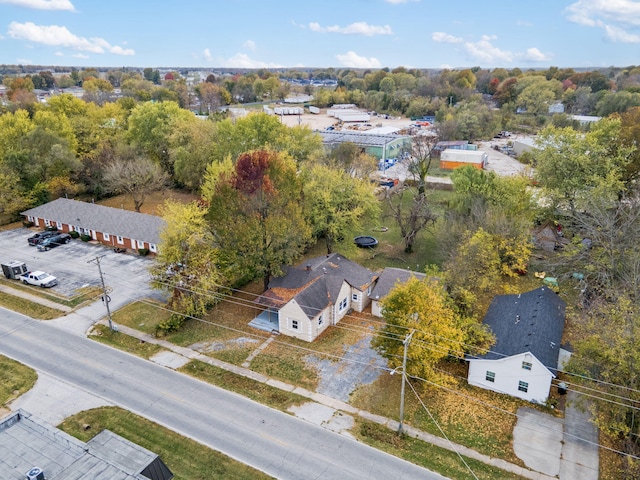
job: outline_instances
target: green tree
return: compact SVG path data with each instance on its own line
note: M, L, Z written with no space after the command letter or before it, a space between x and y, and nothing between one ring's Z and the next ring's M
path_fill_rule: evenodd
M181 185L195 192L199 190L204 178L207 167L214 157L216 146L212 139L214 138L216 127L213 121L203 121L195 119L183 119L175 123L175 128L170 137L170 155L174 162L174 178Z
M301 192L302 188L295 162L286 154L261 150L241 154L230 171L228 162L213 166L208 172L203 190L210 205L209 217L216 242L220 249L221 260L227 276L235 281L262 277L265 291L272 276L281 273L282 266L290 264L301 255L310 238L310 229L303 217Z
M172 296L169 306L179 314L173 314L168 323L160 325L160 330L166 331L177 330L182 324L186 317L203 317L208 307L216 302L215 294L224 280L217 267L218 261L218 254L206 219L207 209L195 202L184 204L167 201L160 211L167 226L162 230L158 256L151 270L152 284L155 288L171 292Z
M305 217L311 227L313 236L317 239L325 238L327 253L332 253L335 243L343 241L348 233L362 228L363 220L376 218L379 213L379 204L373 193L370 182L358 179L347 174L342 170L336 170L326 166L316 165L304 171L302 175Z
M604 119L592 126L591 130L584 135L569 127L565 128L547 127L539 134L537 142L539 149L535 156L536 162L536 177L552 205L573 212L580 207L580 203L589 196L594 188L605 188L615 195L621 195L625 188L623 179L635 147L627 147L620 140L621 123L619 119Z
M399 368L402 364L404 349L403 341L409 332L415 331L407 350L406 375L422 378L439 383L447 383L451 378L436 368L437 364L451 356L457 359L463 355L463 343L465 339L465 332L460 320L450 304L442 286L432 279L419 280L414 277L406 282L398 285L382 300L382 312L386 323L379 335L374 336L372 344L388 361L390 368Z
M169 174L173 174L173 163L170 157L170 147L169 138L178 122L194 118L192 113L179 107L177 103L169 102L152 103L148 102L136 106L132 111L128 119L127 139L161 167Z
M640 314L637 307L637 300L632 300L619 292L608 301L593 303L579 313L579 318L575 320L579 329L586 333L583 339L575 342L575 351L567 368L580 376L570 378L577 384L572 389L581 392L588 388L589 406L596 424L605 435L628 456L620 456L620 460L616 465L616 478L632 480L640 477L640 465L633 457L640 457L640 419L637 409L640 398L640 351L638 347L638 336L640 332Z

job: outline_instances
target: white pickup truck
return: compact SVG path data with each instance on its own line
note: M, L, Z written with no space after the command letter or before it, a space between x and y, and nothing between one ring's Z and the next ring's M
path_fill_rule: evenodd
M24 284L28 284L43 287L52 287L58 284L58 281L56 277L50 274L43 271L34 271L32 272L28 272L20 276L19 278Z

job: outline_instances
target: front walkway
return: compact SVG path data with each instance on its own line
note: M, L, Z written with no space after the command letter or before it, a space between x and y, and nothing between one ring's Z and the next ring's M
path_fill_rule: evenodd
M158 362L170 368L174 365L181 365L188 360L198 360L231 372L288 392L291 392L337 411L360 417L385 426L394 431L398 430L398 421L355 408L347 403L313 391L291 385L281 381L272 379L266 376L243 367L227 363L210 357L188 348L179 346L153 336L125 326L118 325L118 330L122 333L139 339L149 343L157 344L179 356L183 357L182 362L175 359L170 363L166 361L166 355L160 355ZM507 461L487 456L469 448L452 443L443 438L422 431L409 426L403 425L405 432L410 436L432 444L461 454L484 463L532 480L557 480L557 478L516 465ZM100 323L105 324L104 319ZM154 356L150 360L155 361Z

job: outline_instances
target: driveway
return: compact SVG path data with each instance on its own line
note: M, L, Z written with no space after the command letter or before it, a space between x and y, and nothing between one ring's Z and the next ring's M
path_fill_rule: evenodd
M513 432L513 444L514 452L530 469L564 480L598 480L599 468L598 435L597 429L591 420L588 412L577 404L577 394L569 391L564 420L531 408L521 407L518 411L518 420Z

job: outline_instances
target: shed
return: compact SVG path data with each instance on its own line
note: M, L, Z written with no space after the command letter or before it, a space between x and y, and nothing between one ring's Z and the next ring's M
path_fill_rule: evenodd
M449 170L461 167L462 166L469 165L479 169L483 169L488 161L488 157L487 152L475 150L469 150L447 149L440 154L440 168Z

